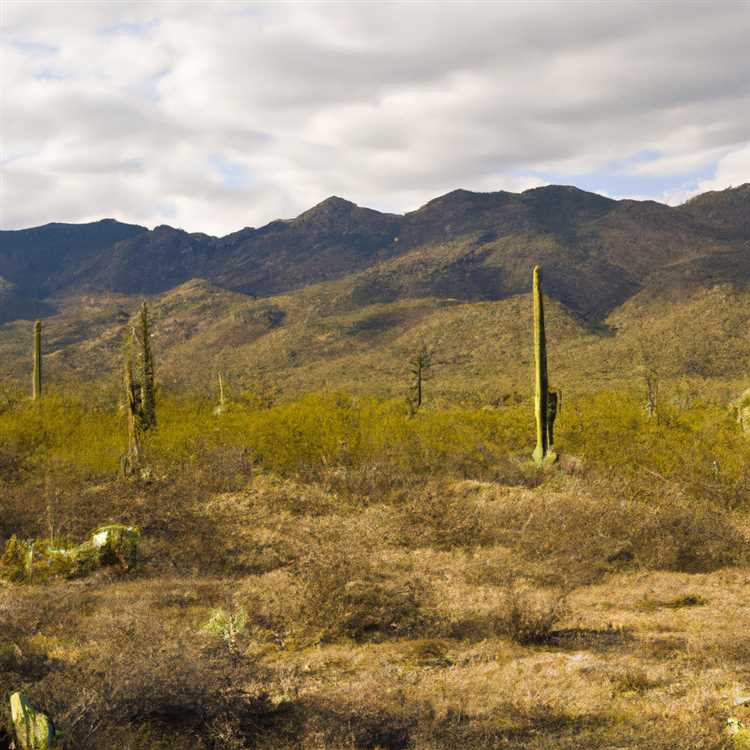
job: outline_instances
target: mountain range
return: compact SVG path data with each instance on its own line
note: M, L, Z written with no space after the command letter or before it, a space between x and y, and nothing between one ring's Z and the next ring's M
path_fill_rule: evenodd
M62 381L80 378L82 369L98 363L97 376L113 371L123 328L141 298L149 299L154 313L165 379L206 386L219 368L230 373L239 389L263 378L292 390L332 385L369 387L386 393L398 388L402 360L423 343L442 355L442 391L455 393L474 389L514 389L526 378L528 296L532 265L541 264L549 307L552 356L573 358L559 363L561 375L571 381L625 377L610 364L626 365L648 340L670 377L741 377L750 357L745 310L750 279L750 184L700 195L676 208L650 201L616 200L567 186L548 186L519 193L452 191L405 215L382 213L333 196L298 216L218 237L162 226L152 229L107 219L87 224L48 224L38 228L0 231L0 373L7 379L23 378L28 358L28 320L44 318L48 371Z

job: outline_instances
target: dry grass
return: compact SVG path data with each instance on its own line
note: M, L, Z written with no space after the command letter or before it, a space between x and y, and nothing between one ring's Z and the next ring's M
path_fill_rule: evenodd
M749 616L746 517L705 510L675 497L650 505L616 495L617 488L577 477L558 477L531 489L484 482L436 483L360 504L354 493L258 474L245 489L221 492L205 483L192 488L177 481L121 491L113 486L60 489L80 518L58 514L71 532L110 518L140 523L146 541L140 569L128 574L104 573L74 582L0 587L0 685L4 694L20 687L55 717L73 748L255 748L263 750L502 748L540 750L634 748L716 750L724 747L723 721L730 715L732 698L750 691L750 656L746 635ZM204 627L217 610L246 614L233 643Z

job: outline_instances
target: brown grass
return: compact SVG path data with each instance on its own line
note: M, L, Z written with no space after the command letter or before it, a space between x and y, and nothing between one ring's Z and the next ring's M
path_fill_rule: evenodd
M679 497L662 496L655 505L622 494L621 487L578 476L552 478L534 488L473 481L430 483L364 501L327 483L313 484L257 474L227 484L160 479L149 485L83 485L59 482L55 523L73 537L108 519L139 523L145 532L141 566L128 574L105 572L78 581L26 586L0 585L0 683L3 693L22 687L39 707L50 711L74 748L255 748L263 750L504 748L538 750L634 748L720 750L733 697L750 689L745 517L702 508ZM14 524L30 535L46 525L41 503L20 485L11 493ZM203 628L217 610L246 613L247 621L230 649L224 638ZM8 729L8 713L0 713L0 730Z

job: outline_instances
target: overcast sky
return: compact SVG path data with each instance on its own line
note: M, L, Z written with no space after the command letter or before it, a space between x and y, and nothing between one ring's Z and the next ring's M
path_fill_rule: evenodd
M677 204L694 193L750 182L750 2L480 2L426 3L66 2L0 1L0 119L1 153L0 227L17 228L57 221L81 222L107 217L153 226L162 223L216 235L293 216L333 194L373 208L402 213L454 188L519 191L548 183L571 184L615 197L651 198Z

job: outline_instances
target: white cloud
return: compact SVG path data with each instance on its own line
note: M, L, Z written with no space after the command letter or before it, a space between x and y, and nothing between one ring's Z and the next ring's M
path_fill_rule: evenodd
M4 0L0 45L0 132L3 155L0 225L11 228L61 220L78 221L108 216L150 225L163 222L218 234L297 213L333 193L382 210L406 211L452 188L520 190L543 183L538 174L578 175L605 170L636 152L653 151L660 157L629 165L628 174L643 180L641 192L649 190L649 179L674 179L671 191L685 190L683 175L719 163L711 186L750 180L740 144L750 141L750 8L745 1L701 5L578 3L302 3L16 2ZM231 164L248 179L223 179L216 163Z
M750 181L750 141L742 147L727 154L719 160L714 177L700 183L698 192L703 192L711 190L721 190L729 186L738 186Z

